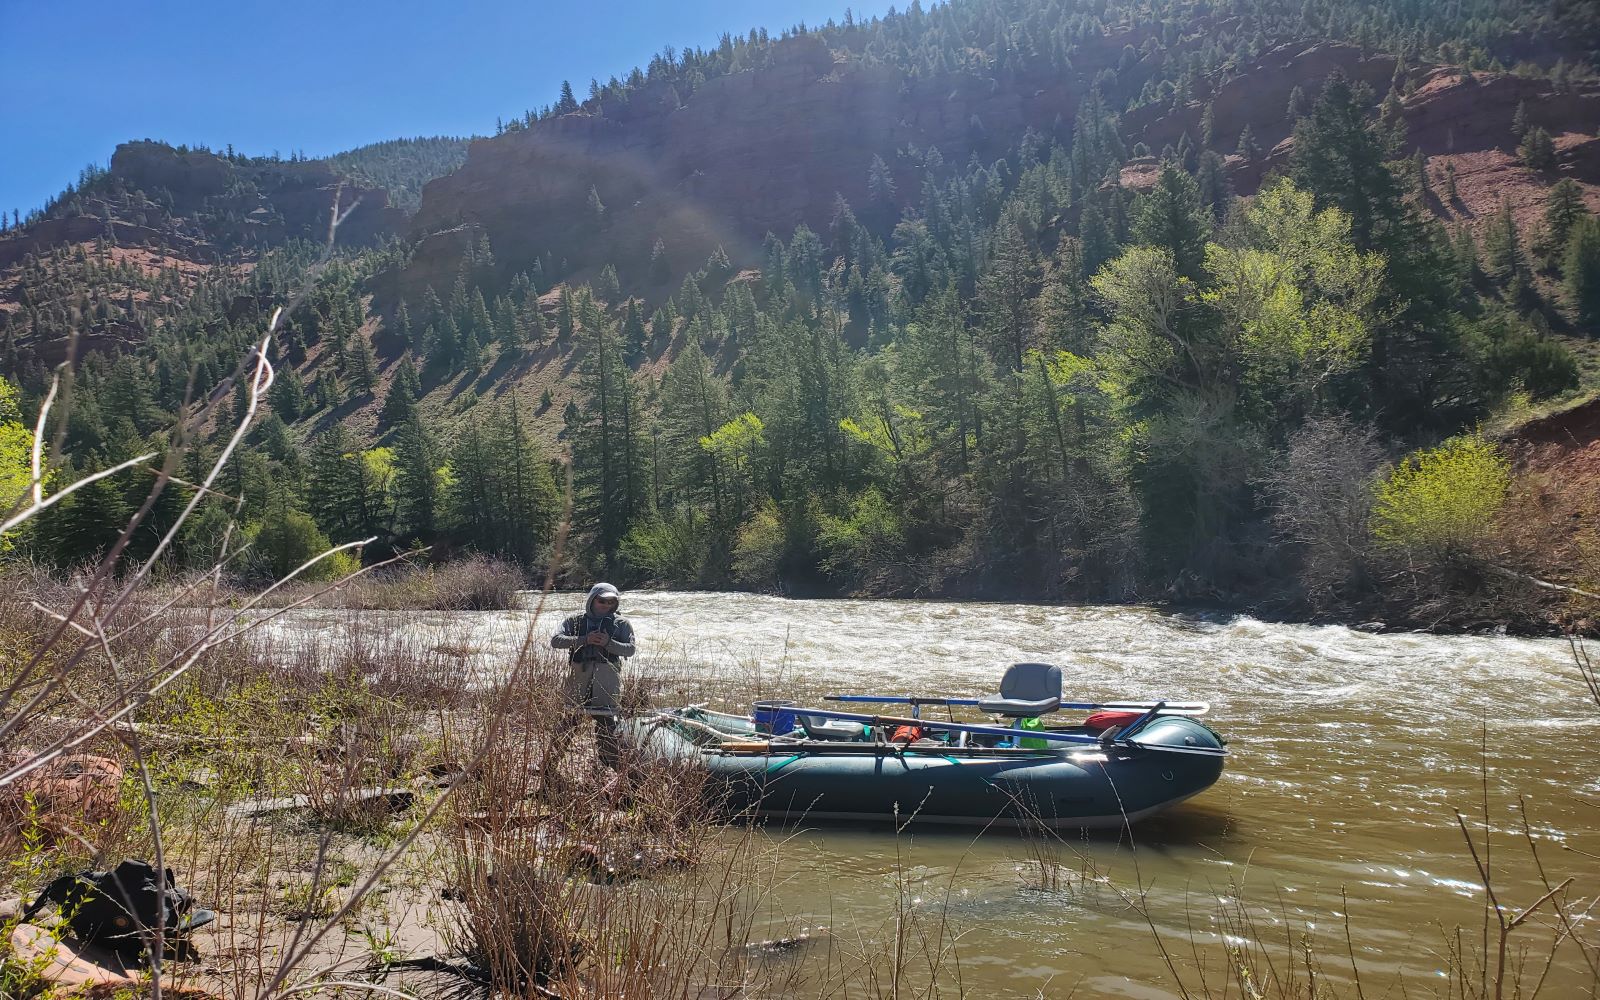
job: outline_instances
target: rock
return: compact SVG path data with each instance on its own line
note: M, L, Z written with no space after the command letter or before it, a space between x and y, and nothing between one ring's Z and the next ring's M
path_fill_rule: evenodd
M120 785L124 772L121 764L114 759L88 754L73 754L60 757L30 773L0 791L0 806L8 823L21 824L33 816L41 827L56 835L68 834L83 826L93 826L114 818L120 808Z
M748 942L745 946L746 951L753 955L763 957L773 957L792 953L828 936L828 930L825 926L816 928L803 928L800 933L793 936L755 942Z

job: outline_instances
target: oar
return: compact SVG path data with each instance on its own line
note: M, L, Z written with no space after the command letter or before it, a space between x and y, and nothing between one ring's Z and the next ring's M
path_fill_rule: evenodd
M823 700L838 702L948 706L964 706L977 707L982 703L979 699L909 696L847 695L825 695ZM1118 701L1103 703L1082 703L1062 702L1059 707L1063 709L1091 711L1107 710L1144 712L1156 707L1159 702L1147 701ZM1209 713L1210 706L1208 702L1167 702L1162 705L1161 713L1197 717Z
M1227 756L1226 748L1197 747L1179 747L1143 743L1133 739L1105 741L1098 737L1085 734L1060 733L1047 730L1022 730L989 725L947 722L924 719L842 712L833 710L795 707L796 715L812 715L861 722L873 725L914 726L941 731L964 732L1013 738L1019 737L1094 746L1116 745L1131 746L1147 750L1196 754L1211 756Z

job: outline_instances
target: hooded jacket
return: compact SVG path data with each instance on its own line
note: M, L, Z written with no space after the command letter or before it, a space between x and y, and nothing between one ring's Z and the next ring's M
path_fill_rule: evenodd
M595 601L598 596L618 597L620 611L620 593L612 584L602 582L594 585L589 592L583 612L566 618L551 638L552 648L569 650L569 663L576 664L597 660L604 660L614 665L619 664L621 658L634 655L636 648L631 624L617 612L601 615L596 612ZM603 646L590 645L586 641L587 634L599 630L609 637Z

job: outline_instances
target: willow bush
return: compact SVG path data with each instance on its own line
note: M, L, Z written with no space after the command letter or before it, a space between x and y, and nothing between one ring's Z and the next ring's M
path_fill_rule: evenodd
M1499 448L1478 435L1454 437L1437 447L1412 453L1376 484L1372 534L1382 549L1410 555L1449 556L1472 551L1488 534L1507 497L1511 482L1511 464Z

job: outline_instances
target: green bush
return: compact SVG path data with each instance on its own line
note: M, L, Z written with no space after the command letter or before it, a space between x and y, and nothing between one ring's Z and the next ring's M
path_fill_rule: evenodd
M823 554L822 567L830 576L858 579L868 579L888 563L897 560L904 549L904 531L900 515L877 488L869 488L853 498L846 516L819 515L819 542Z
M1485 386L1496 396L1502 396L1521 386L1532 400L1545 400L1579 385L1579 372L1576 360L1561 343L1542 335L1508 310L1501 309L1492 311L1469 327L1467 333L1468 341L1478 343Z
M669 512L660 515L632 529L621 543L621 555L631 571L630 576L638 576L654 582L679 586L690 586L703 582L710 540L706 531L706 519L686 512Z
M733 571L735 580L742 585L753 587L770 587L778 581L780 568L787 548L787 532L777 507L770 501L755 511L739 530L734 552Z
M289 508L278 508L267 513L255 534L254 546L259 564L275 578L280 578L310 559L332 547L331 542L317 527L313 519L307 513ZM348 552L342 552L324 559L306 571L299 579L317 581L337 579L359 568L359 561Z
M1381 548L1416 555L1446 556L1468 552L1486 537L1505 501L1511 481L1510 463L1497 447L1477 435L1453 438L1436 448L1420 450L1407 457L1377 484L1373 517L1373 534Z

